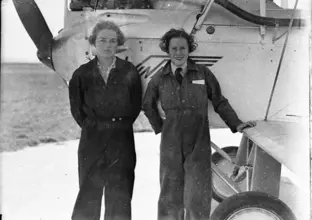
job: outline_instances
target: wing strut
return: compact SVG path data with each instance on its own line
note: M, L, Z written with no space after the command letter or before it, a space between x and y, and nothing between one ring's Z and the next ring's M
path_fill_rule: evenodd
M199 16L192 31L192 35L193 34L198 30L200 29L210 9L214 1L215 0L208 0L201 14L199 14Z
M288 40L289 35L291 31L292 26L294 18L295 11L297 7L298 1L299 0L296 0L294 8L292 12L292 15L288 28L285 41L283 47L281 55L278 66L276 75L274 81L268 105L266 112L265 118L264 120L266 121L268 116L272 100L273 96L276 86L276 85L280 71L281 66L284 55Z

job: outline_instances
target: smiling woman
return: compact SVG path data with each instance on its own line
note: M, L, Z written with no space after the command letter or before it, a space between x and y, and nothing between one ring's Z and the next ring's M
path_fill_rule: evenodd
M208 98L212 103L216 114L217 112L233 133L237 132L242 132L242 126L251 127L255 124L242 123L234 110L226 98L222 95L220 85L213 73L204 65L196 63L188 56L197 48L192 35L186 33L184 29L170 29L161 39L160 48L169 55L170 59L160 71L153 75L148 85L143 101L143 109L151 124L156 134L161 132L160 155L160 183L161 187L158 205L158 219L209 219L211 206L211 166L210 162L211 154L210 143L210 136L208 114ZM157 106L158 100L165 116L164 119L161 118Z
M194 40L194 38L189 36L186 32L182 31L178 33L177 33L175 29L172 29L166 33L161 39L161 41L159 45L162 51L163 51L168 54L173 64L179 67L181 67L186 61L188 57L188 54L192 52L196 49L197 45L197 44Z

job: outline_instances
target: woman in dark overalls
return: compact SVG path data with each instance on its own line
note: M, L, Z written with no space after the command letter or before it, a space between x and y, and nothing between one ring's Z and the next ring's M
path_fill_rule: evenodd
M194 51L197 46L192 36L188 34L183 30L170 29L163 37L160 44L161 49L169 55L170 59L160 71L154 75L148 85L143 101L143 108L156 134L161 133L160 160L160 183L161 189L158 204L158 220L209 220L211 203L211 152L208 113L208 99L210 99L215 110L225 122L233 132L240 131L247 127L254 126L253 122L242 123L226 98L222 95L220 86L216 78L210 70L204 65L197 64L189 58L189 53ZM161 104L161 108L165 114L164 122L159 113L157 104L159 100Z
M101 204L104 187L105 209L105 220L131 220L131 204L134 180L134 171L136 163L136 158L133 129L133 124L140 112L142 94L141 81L138 73L133 64L115 56L117 47L124 44L125 39L119 28L113 23L104 21L96 24L89 39L95 58L89 62L80 66L74 73L69 83L70 106L73 117L81 128L81 136L78 151L79 183L80 188L72 215L72 220L100 220Z

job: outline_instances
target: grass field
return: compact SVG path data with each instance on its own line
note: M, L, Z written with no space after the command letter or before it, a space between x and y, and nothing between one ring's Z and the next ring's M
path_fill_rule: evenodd
M80 134L80 130L74 121L70 113L69 106L68 91L67 87L59 77L59 76L42 64L28 64L15 63L11 64L1 64L1 117L0 140L0 152L7 151L15 151L28 146L32 147L42 143L56 142L75 139L79 138ZM134 125L134 130L139 132L142 131L151 130L150 126L145 116L141 113Z

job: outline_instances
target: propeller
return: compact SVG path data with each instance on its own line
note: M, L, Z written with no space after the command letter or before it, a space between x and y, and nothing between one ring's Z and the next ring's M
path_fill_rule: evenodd
M14 5L24 27L28 33L38 50L37 55L38 59L43 63L52 69L54 69L52 59L52 52L53 36L39 8L34 0L13 0Z

